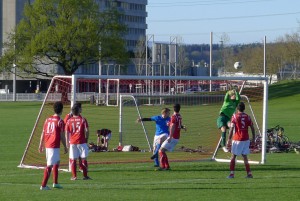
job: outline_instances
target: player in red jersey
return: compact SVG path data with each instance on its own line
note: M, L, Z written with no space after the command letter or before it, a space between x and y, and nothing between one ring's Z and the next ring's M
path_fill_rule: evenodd
M247 155L250 153L250 141L248 131L248 127L250 127L252 132L252 142L254 142L255 138L255 131L251 118L245 112L244 114L245 107L245 103L241 102L237 105L238 113L234 114L232 117L231 121L232 125L229 132L229 136L227 144L227 148L231 146L231 152L232 154L230 164L230 175L226 178L234 178L234 174L236 157L240 155L242 155L243 159L244 159L244 163L247 174L246 178L253 178L250 168Z
M66 115L64 119L64 122L66 126L67 121L72 117L73 117L72 111ZM79 171L82 172L83 172L82 167L83 169L82 164L82 162L80 156L78 159L79 167ZM77 105L80 109L81 110L81 103L76 103L74 104L76 108ZM81 113L81 111L79 112Z
M69 157L72 175L71 181L72 180L77 180L76 165L76 161L80 156L82 163L83 178L84 180L91 179L87 174L87 169L88 165L87 163L88 151L88 147L87 143L89 135L88 124L86 119L80 115L82 108L80 107L76 104L72 107L72 112L73 116L67 122L66 127L66 131L67 147L69 147Z
M52 169L53 171L53 188L62 188L62 186L58 184L58 171L60 160L60 140L65 147L65 154L68 151L66 146L66 142L64 134L64 123L60 116L63 110L63 104L60 102L55 102L53 107L55 114L46 119L43 127L43 131L41 135L39 147L39 152L42 153L45 147L46 151L47 166L44 171L44 175L40 189L41 190L51 190L47 185L48 180L50 176Z
M173 151L179 140L180 136L180 131L182 128L185 129L185 126L182 126L182 118L180 114L179 114L181 106L179 105L181 104L176 104L173 106L174 112L169 123L169 132L170 132L168 137L163 143L159 151L160 161L160 168L156 170L170 170L170 167L168 162L168 158L166 154L166 151Z

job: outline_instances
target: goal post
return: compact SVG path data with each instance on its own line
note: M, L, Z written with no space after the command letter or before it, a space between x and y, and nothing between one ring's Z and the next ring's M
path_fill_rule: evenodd
M72 105L76 102L82 103L83 110L82 114L87 120L89 124L90 135L89 142L97 142L96 130L107 128L112 131L112 137L109 143L109 152L102 153L90 152L88 162L92 164L108 163L141 162L150 162L149 155L155 130L155 122L136 123L136 119L140 117L145 118L160 114L161 109L167 107L171 109L174 102L182 105L181 111L183 122L188 128L187 132L182 131L182 135L174 151L170 156L170 160L175 161L209 160L222 161L228 161L230 156L220 151L217 147L221 135L216 125L216 120L224 99L225 93L229 85L235 85L242 89L241 93L242 101L246 103L246 111L255 122L257 133L261 132L262 142L262 150L258 153L251 154L249 158L258 163L265 163L266 159L265 139L267 124L268 79L264 77L219 77L197 76L129 76L85 75L74 75L70 76L57 76L53 77L39 113L35 122L22 158L19 167L28 168L45 168L45 154L37 151L43 124L46 118L53 114L53 105L55 101L62 101L64 105L62 119L70 110ZM105 104L95 104L92 100L100 99L99 86L109 86L105 88L115 88L108 93L117 98L119 107L109 107ZM121 144L137 146L144 151L128 153L112 151ZM68 155L61 152L61 169L68 170ZM148 90L143 90L146 86L152 85ZM107 95L107 90L102 92Z

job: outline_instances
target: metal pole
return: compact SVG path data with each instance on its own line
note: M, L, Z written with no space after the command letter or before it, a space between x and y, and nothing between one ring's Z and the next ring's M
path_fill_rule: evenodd
M16 66L17 65L13 64L13 73L14 71L13 76L13 101L16 101Z
M264 38L264 77L266 77L266 35Z
M209 75L211 78L212 74L212 51L213 37L213 32L211 32L210 35L210 75ZM210 79L210 93L212 90L212 83Z
M101 79L99 79L99 92L98 103L100 104L101 97L102 87ZM99 75L102 75L102 66L101 57L99 60ZM101 47L100 46L99 51L101 51Z

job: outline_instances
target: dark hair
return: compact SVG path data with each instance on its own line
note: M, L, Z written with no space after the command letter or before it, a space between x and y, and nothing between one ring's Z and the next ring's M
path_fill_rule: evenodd
M237 107L237 108L240 112L244 112L245 108L245 106L244 102L240 102Z
M77 102L73 105L76 107L77 107L81 108L82 106L80 102Z
M176 113L178 113L179 112L181 107L180 104L176 103L178 104L174 104L173 108Z
M81 104L80 105L75 103L72 107L72 114L78 116L80 112L81 106L80 108Z
M61 114L63 110L63 106L62 102L58 101L59 102L55 102L53 106L54 112L57 114Z

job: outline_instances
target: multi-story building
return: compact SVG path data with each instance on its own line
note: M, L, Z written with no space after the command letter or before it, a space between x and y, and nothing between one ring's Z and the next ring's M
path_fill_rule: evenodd
M147 16L146 7L149 0L98 0L101 9L103 10L111 6L116 6L118 10L123 13L121 21L127 25L128 29L128 33L123 37L126 41L128 51L132 51L135 47L137 42L141 36L145 37L146 33L147 26L146 21ZM7 33L11 32L21 19L22 19L23 11L25 4L34 2L34 0L0 0L0 50L2 55L3 48L2 44L7 40ZM24 79L17 76L16 81L17 85L16 92L18 93L29 92L36 89L38 85L40 90L45 91L48 85L48 82L43 80L40 76L33 79ZM0 73L0 89L4 89L12 91L13 86L13 75L9 73ZM76 73L87 74L99 74L99 67L97 63L93 65L86 66L83 68L79 68ZM63 72L57 67L57 74L61 74Z

